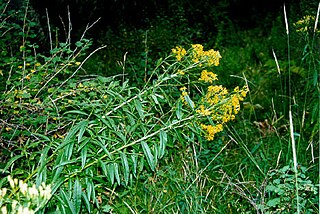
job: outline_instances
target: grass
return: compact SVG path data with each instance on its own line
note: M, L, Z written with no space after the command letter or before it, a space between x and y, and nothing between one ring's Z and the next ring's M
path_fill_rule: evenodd
M306 31L296 31L301 27L290 23L311 24L291 18L288 13L283 29L275 22L270 35L261 34L259 29L243 31L227 37L232 41L223 41L222 31L212 38L202 38L205 49L212 44L227 44L219 48L222 58L218 67L210 67L219 77L218 83L231 90L238 85L248 85L250 89L234 121L224 124L224 130L214 136L214 140L206 140L207 133L201 128L200 123L215 125L215 120L195 114L209 83L200 82L197 73L199 69L191 56L187 54L184 61L177 61L171 49L181 45L185 47L193 43L192 35L198 35L199 29L187 29L187 20L182 17L178 20L180 28L174 30L175 18L159 17L149 29L123 29L126 34L117 35L110 31L101 41L108 44L89 52L91 45L96 42L85 38L74 44L69 43L51 44L50 53L39 53L32 40L37 34L31 30L22 37L23 44L10 42L14 55L5 48L0 66L1 76L1 130L1 172L4 176L0 181L0 210L26 207L44 213L249 213L293 213L319 213L319 189L319 76L318 28L316 22ZM11 13L4 7L1 16L2 24L0 29L5 39L21 36L19 31L29 29L29 25L13 28L3 21ZM47 183L51 189L51 194L34 196L31 192L40 187ZM19 18L29 24L37 21L27 7L24 14ZM213 108L223 112L221 106L229 101L227 97ZM23 181L15 183L5 176L10 175ZM186 72L184 76L177 76L178 69ZM319 8L313 17L318 21ZM31 187L24 192L24 183ZM188 86L182 91L178 90L183 86ZM6 47L5 41L0 46Z

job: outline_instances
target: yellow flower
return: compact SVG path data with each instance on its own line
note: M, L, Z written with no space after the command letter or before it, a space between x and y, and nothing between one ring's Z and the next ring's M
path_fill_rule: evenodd
M198 79L201 81L212 83L214 80L218 80L217 75L212 72L208 72L207 70L203 70L201 73L201 77Z
M37 67L41 66L42 65L38 62L34 65Z
M186 74L185 73L184 71L179 69L177 73L177 74L182 75Z
M75 65L79 66L81 63L82 62L75 62Z
M202 129L206 132L206 139L209 140L213 140L216 133L218 133L222 131L223 131L223 126L222 124L218 124L214 126L210 125L206 125L202 124L200 125Z
M220 59L222 58L219 51L214 51L213 49L209 49L211 50L206 51L205 50L203 55L207 57L207 62L209 66L214 65L214 66L218 66L219 64Z
M186 55L187 53L185 49L179 46L178 46L174 49L172 49L172 53L176 55L176 57L177 61L181 61L182 57Z
M180 91L185 91L187 89L184 85L184 87L182 87L181 86Z
M207 110L204 105L200 105L199 108L201 108L195 111L203 116L208 116L212 113L211 112L208 108Z

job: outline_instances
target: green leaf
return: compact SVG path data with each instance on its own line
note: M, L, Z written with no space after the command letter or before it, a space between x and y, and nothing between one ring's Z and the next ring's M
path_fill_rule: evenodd
M106 143L104 139L102 139L99 135L98 137L99 141L96 141L96 140L92 142L100 146L103 150L108 156L111 160L112 158L112 157L110 153L106 147L106 145L105 147Z
M131 157L133 164L133 173L136 178L137 168L137 158L138 158L136 154L132 154Z
M79 128L78 140L78 144L80 142L87 126L88 125L88 121L87 120L83 120L85 121L82 121L78 124Z
M86 146L82 148L81 151L81 168L83 169L86 163L87 157L88 146Z
M194 109L194 104L190 97L188 95L184 96L184 97L187 103L192 109L193 111Z
M160 142L158 152L159 157L158 155L158 157L159 159L163 157L165 153L165 150L168 139L167 140L167 135L165 131L160 131Z
M82 194L82 198L85 206L87 210L86 209L86 213L91 213L91 205L89 200L87 196L83 191Z
M97 79L102 83L108 83L112 81L113 80L109 77L98 76Z
M144 111L143 111L141 102L137 99L134 100L136 110L137 110L139 115L142 120L144 120L145 115L144 117Z
M81 207L81 201L82 189L81 184L78 178L77 177L74 184L73 195L73 202L75 210L75 211L77 214L80 213Z
M178 119L179 120L181 120L183 115L182 110L182 102L180 101L178 102L177 103L177 107L175 112Z
M60 190L60 194L62 201L63 202L64 202L65 206L66 204L69 212L69 213L76 214L77 214L75 209L74 205L67 195L65 191L62 189Z
M114 182L114 176L113 169L110 169L109 165L111 164L106 165L102 160L99 160L100 165L102 169L102 171L106 177L108 177L112 185Z
M280 198L275 198L273 199L272 199L267 202L267 206L272 207L276 207L279 203L280 205Z
M146 157L148 163L152 171L156 170L155 169L155 165L154 156L153 156L149 147L147 143L143 141L141 143L143 150L144 153Z
M25 156L22 154L21 155L17 155L10 159L7 163L3 170L3 171L7 171L8 169L11 165L12 164L17 160Z
M78 125L73 126L66 137L66 140L70 140L79 130L78 141L79 143L79 139L80 141L81 139L86 127L87 127L88 123L87 119L82 121L77 124Z
M93 200L94 198L95 200L95 186L91 178L92 176L93 178L93 173L91 169L90 170L86 170L86 176L85 181L86 187L86 191L84 191L88 194L86 194L89 201Z
M112 185L114 184L115 173L115 169L113 163L109 163L106 167L106 174L109 178Z
M130 170L129 172L129 166L126 154L122 152L120 153L122 166L123 168L123 172L124 176L125 184L128 185L129 179Z
M77 162L77 160L73 159L74 160L63 161L57 165L52 168L54 169L58 169L58 168L66 165L70 165Z
M118 163L113 163L114 165L115 177L117 181L117 182L120 186L121 183L120 180L119 167Z
M47 155L50 148L51 147L47 146L42 150L39 162L39 167L37 172L36 183L37 186L40 186L42 182L46 182L46 173L47 167L46 169L47 159Z

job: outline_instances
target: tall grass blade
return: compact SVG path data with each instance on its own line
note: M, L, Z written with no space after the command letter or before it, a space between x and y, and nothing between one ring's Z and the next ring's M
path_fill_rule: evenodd
M289 35L289 30L287 17L286 12L286 8L284 3L284 14L286 29L286 34Z
M297 162L296 147L295 143L294 134L293 122L292 117L292 113L293 112L289 111L289 115L290 131L291 141L293 157L294 166L295 178L295 184L296 194L297 212L298 214L300 213L299 198L298 187L299 189L298 183L298 179Z
M319 1L317 12L315 23L314 29L314 33L316 33L317 29L318 22L319 18L320 8L320 3Z

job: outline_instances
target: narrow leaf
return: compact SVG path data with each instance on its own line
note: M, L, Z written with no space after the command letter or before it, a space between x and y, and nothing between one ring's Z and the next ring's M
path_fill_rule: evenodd
M60 195L62 200L67 207L69 211L69 213L73 214L77 214L75 209L74 205L67 195L65 191L62 188L60 191Z
M144 153L146 157L148 163L152 171L156 170L155 169L155 167L154 156L152 154L150 149L147 143L143 141L141 143L143 150Z
M91 213L91 205L89 200L87 196L83 191L82 194L82 198L85 206L87 210L86 209L86 213Z
M136 178L137 170L137 155L136 154L132 154L131 157L133 164L133 173Z
M182 112L182 102L177 102L177 107L175 112L178 119L179 120L183 119L182 118L183 113Z
M81 149L81 168L83 169L86 163L87 157L88 146L85 146L85 147Z
M120 180L119 167L118 163L113 163L114 167L115 177L117 181L117 182L120 186L121 183Z
M167 142L168 138L167 140L167 135L165 131L160 131L160 137L159 152L159 159L163 157L165 153L165 150Z
M114 184L115 172L114 165L111 163L109 163L106 167L107 176L108 176L112 185Z
M76 213L79 214L81 209L81 201L82 189L81 184L78 178L77 177L74 184L73 195L73 202L75 210Z
M83 135L88 124L88 121L86 120L82 121L79 123L79 129L78 140L78 144L81 140Z
M123 169L124 178L126 186L127 184L128 186L129 179L130 170L129 172L129 166L126 154L122 152L121 153L121 161Z
M137 99L135 99L134 104L135 102L135 107L138 112L139 115L142 120L144 119L144 112L143 111L141 102Z

